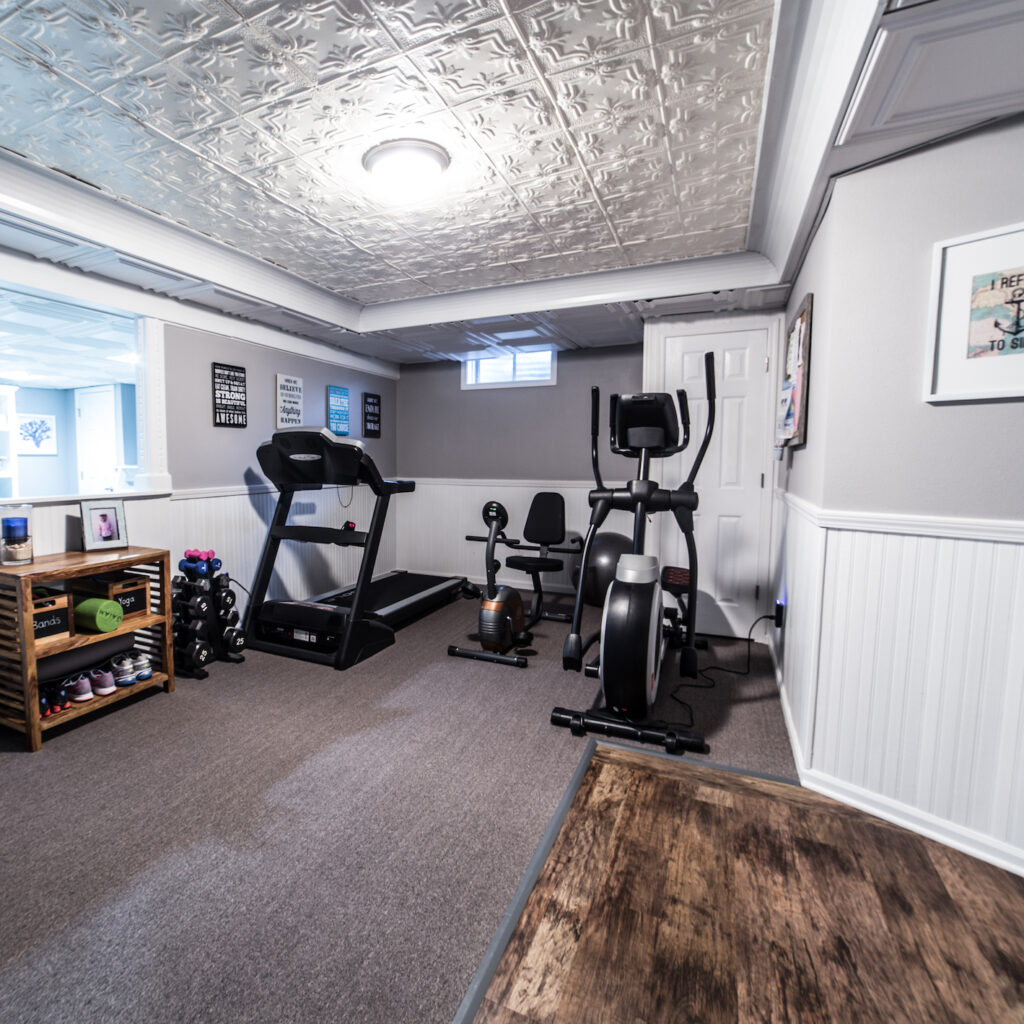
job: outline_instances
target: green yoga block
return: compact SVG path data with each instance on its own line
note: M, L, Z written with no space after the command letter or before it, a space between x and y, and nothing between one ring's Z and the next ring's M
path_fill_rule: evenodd
M74 615L76 627L83 630L101 632L110 632L120 627L123 617L123 607L116 601L95 597L76 601L74 605Z

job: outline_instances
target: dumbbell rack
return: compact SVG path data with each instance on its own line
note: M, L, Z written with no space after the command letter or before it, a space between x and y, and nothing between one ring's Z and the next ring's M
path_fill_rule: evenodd
M236 663L244 661L244 656L237 652L244 648L244 633L237 627L238 613L235 607L235 595L230 586L230 578L227 573L219 573L212 577L189 580L182 576L175 576L172 582L172 603L174 614L174 650L176 675L189 678L205 679L209 674L203 666L218 660ZM203 644L209 649L205 652L196 644Z

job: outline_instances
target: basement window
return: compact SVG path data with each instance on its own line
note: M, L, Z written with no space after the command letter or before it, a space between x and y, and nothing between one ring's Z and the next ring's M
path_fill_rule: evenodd
M461 389L478 389L553 385L557 383L556 368L556 350L546 347L542 349L533 349L490 354L466 360L463 364Z

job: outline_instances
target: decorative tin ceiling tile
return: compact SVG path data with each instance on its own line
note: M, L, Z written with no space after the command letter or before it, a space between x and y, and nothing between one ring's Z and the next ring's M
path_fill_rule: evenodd
M95 186L358 301L374 302L742 249L756 159L773 5L771 0L159 0L142 5L129 0L29 0L0 14L0 141L32 160L70 172ZM361 159L375 142L409 135L433 140L450 152L451 164L433 206L387 203L372 191Z
M40 60L91 89L97 90L155 63L154 57L127 37L120 27L99 15L85 4L76 0L31 0L17 7L12 16L3 23L3 36Z
M365 0L365 5L374 15L385 29L403 44L410 45L419 44L494 17L500 12L500 5L494 0Z
M526 7L516 14L517 19L524 27L531 49L546 70L559 70L575 65L606 60L627 51L636 49L644 44L644 4L637 0L560 0L560 2L545 2Z
M129 38L161 60L168 58L190 47L207 36L215 34L237 23L242 15L238 14L226 3L197 0L149 0L144 4L136 4L128 0L85 0L101 18L118 26Z
M511 26L507 22L493 21L472 28L424 47L413 54L414 61L445 100L453 104L518 85L532 77L532 68L525 50Z
M124 77L109 87L102 96L105 100L140 122L175 139L184 139L196 133L228 121L232 116L230 108L221 102L198 82L182 73L172 64L160 64L144 72Z
M267 12L263 20L268 31L281 40L293 40L292 48L297 65L310 79L312 84L347 73L357 67L397 56L401 51L390 35L362 4L352 0L286 0Z
M10 148L18 149L16 138L22 131L39 124L54 114L72 107L90 94L86 90L38 59L0 38L0 136Z
M537 84L528 84L497 93L482 99L462 104L454 109L455 114L484 150L502 150L553 134L559 130L559 123L543 89Z
M299 47L290 47L289 40L276 38L273 31L261 25L245 22L236 25L216 35L206 37L188 50L166 62L177 81L191 82L193 87L217 98L225 107L236 113L244 113L288 95L310 88L312 83L294 59L302 53Z
M197 133L188 138L188 146L201 156L233 173L241 174L257 168L264 168L273 172L273 165L285 159L292 159L292 154L267 133L263 132L243 118L237 119Z

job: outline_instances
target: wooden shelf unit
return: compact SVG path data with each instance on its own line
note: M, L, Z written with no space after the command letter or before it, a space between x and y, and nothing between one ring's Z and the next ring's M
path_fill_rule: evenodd
M174 690L170 572L170 556L167 550L131 546L114 553L106 551L72 552L43 556L24 566L0 565L0 723L24 733L29 751L40 750L43 732L117 702L143 690L161 685L168 694ZM149 578L150 612L128 618L116 630L105 633L76 633L69 637L35 640L32 622L32 589L125 569ZM135 646L146 653L154 667L151 678L71 706L58 714L42 718L40 714L38 659L86 646L128 633L136 633Z

